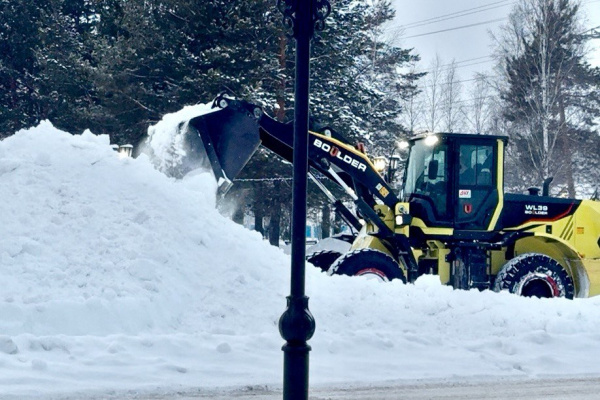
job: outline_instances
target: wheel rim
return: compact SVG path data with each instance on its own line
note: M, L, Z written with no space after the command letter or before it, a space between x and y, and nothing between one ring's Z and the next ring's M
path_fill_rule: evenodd
M548 298L557 297L560 295L560 291L557 282L551 277L545 274L539 273L530 273L523 278L517 289L517 294L526 297Z
M387 282L389 281L385 273L384 273L380 270L376 268L366 268L359 271L354 275L357 276L363 276L369 278L376 279L380 281Z

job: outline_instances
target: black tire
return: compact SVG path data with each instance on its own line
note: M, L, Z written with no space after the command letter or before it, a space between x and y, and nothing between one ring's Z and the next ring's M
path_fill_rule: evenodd
M572 279L561 265L557 261L546 255L537 253L527 253L518 256L508 261L501 269L497 275L494 283L493 290L497 292L507 290L511 293L526 297L550 298L555 297L562 297L570 299L574 298L574 287Z
M405 275L396 261L384 252L374 249L366 248L348 252L336 260L328 271L329 275L365 276L366 275L373 276L383 281L390 281L394 279L399 279L406 283Z
M318 251L308 255L306 258L306 261L312 263L315 267L320 268L323 272L327 272L333 263L342 255L340 252L328 250L324 250L322 251Z

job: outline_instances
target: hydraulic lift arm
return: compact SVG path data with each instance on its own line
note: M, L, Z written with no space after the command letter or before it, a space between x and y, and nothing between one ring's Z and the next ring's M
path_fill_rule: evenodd
M240 172L260 145L268 149L289 162L293 162L293 125L279 122L267 115L259 106L240 100L219 96L214 102L213 106L216 111L190 119L186 134L191 144L200 137L219 186L219 191L222 195L229 189L232 181ZM367 155L349 144L343 136L329 128L325 128L320 132L309 132L309 147L308 152L309 166L342 188L353 200L361 213L378 227L381 235L390 237L393 233L376 214L372 207L377 199L382 203L393 209L399 200L380 174L376 170ZM316 185L324 192L347 223L358 230L361 225L353 214L321 184Z

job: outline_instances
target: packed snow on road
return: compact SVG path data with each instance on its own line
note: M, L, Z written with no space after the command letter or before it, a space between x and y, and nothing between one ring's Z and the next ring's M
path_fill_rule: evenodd
M283 352L277 325L289 292L289 256L262 239L258 233L247 230L219 214L215 206L216 183L209 173L193 173L182 179L169 178L155 168L148 156L121 159L110 147L109 138L86 132L77 136L57 130L48 121L0 141L0 265L3 282L0 297L0 396L47 398L59 395L98 395L131 391L156 392L202 389L281 386ZM376 385L386 382L434 381L458 379L523 379L600 374L600 298L574 300L521 298L505 293L458 291L440 284L437 277L427 275L411 285L337 276L329 277L314 268L307 268L307 290L318 329L311 341L310 380L314 385ZM155 138L164 135L163 146L173 146L176 118L154 128ZM152 154L160 155L161 145Z

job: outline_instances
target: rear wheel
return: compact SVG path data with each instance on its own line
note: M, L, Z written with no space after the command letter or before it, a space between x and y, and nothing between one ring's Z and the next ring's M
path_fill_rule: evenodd
M306 261L312 263L315 267L320 268L323 272L327 272L333 263L342 255L340 252L328 250L324 250L322 251L318 251L311 254L307 256Z
M339 274L337 275L362 276L372 277L383 281L389 281L395 279L399 279L406 283L406 280L403 271L395 260L384 252L374 249L366 248L348 252L344 255L336 260L328 271L329 275Z
M561 265L557 261L546 255L535 253L527 253L516 257L505 264L497 275L494 284L494 291L508 290L509 292L526 297L535 297L542 298L563 297L571 299L574 297L574 287L572 279Z

